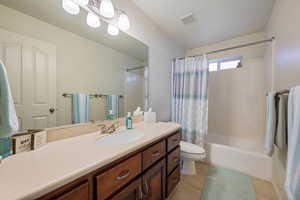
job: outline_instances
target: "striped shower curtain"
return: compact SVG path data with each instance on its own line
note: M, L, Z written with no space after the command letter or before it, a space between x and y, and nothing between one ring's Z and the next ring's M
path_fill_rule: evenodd
M177 59L173 62L172 73L172 120L182 125L183 140L202 146L204 146L207 134L208 124L208 62L205 55L201 56L193 57L188 57L184 59Z

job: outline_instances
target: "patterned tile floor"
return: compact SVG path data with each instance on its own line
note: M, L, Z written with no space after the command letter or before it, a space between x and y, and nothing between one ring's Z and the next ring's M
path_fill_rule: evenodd
M209 166L210 165L201 163L197 163L197 175L193 176L182 176L182 177L181 181L176 189L170 197L169 200L201 200L202 192L204 187L205 179L208 173ZM255 178L251 177L252 181L256 195L256 200L277 200L277 198L273 187L271 183L260 179ZM218 200L226 200L224 199L215 199Z

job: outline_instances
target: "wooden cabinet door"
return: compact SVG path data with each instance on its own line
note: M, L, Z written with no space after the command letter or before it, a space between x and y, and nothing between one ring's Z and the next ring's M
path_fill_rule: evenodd
M177 167L167 178L167 196L169 196L174 189L178 184L180 180L180 168L178 165Z
M142 184L142 179L140 178L131 183L126 187L123 189L118 193L111 198L111 200L141 200L143 199Z
M143 184L143 189L144 195L143 200L163 200L165 196L165 158L158 163L152 167L144 174L142 178Z

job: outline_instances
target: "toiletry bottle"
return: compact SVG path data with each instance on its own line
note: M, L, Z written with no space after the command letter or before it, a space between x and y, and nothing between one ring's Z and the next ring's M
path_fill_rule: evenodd
M0 156L3 158L5 158L11 155L12 151L12 138L10 137L2 137L4 138L0 138Z
M108 121L109 120L113 120L114 118L113 111L111 110L109 110L109 112L107 116Z
M131 115L131 114L129 111L128 114L126 118L126 128L128 129L132 129L133 128L132 123L133 125L133 121Z

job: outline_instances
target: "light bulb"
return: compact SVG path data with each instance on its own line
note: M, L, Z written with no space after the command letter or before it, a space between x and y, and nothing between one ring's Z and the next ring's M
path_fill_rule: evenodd
M89 12L87 16L87 23L90 27L94 28L98 28L101 24L98 16L94 14Z
M84 6L88 5L89 1L90 0L79 0L80 4L84 5Z
M118 27L122 30L128 30L130 28L130 24L128 16L124 13L121 13L118 20Z
M62 3L62 5L65 11L72 15L76 15L79 14L80 10L80 7L76 4L70 0L63 0Z
M112 3L111 0L102 0L100 6L100 14L105 17L108 18L110 18L114 17L115 11Z
M118 27L117 27L113 25L109 24L108 27L108 29L107 30L110 35L115 36L119 34L119 30Z

